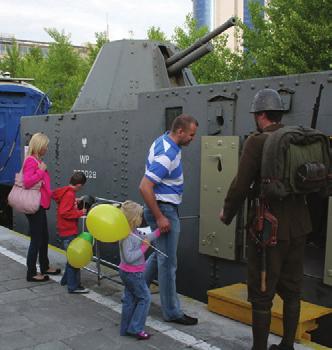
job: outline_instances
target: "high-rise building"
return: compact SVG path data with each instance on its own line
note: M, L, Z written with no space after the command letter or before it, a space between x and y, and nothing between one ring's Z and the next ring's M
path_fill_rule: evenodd
M246 25L250 27L252 26L249 9L249 5L250 1L255 1L261 3L263 6L266 2L266 0L214 0L213 13L213 28L217 27L223 23L232 16L235 16L241 19ZM237 50L242 49L242 44L236 34L235 28L234 27L227 30L228 40L228 47L233 50Z
M193 15L194 19L196 19L198 27L205 26L206 26L210 29L212 28L211 24L212 14L211 9L212 11L212 1L214 0L192 0L193 2Z

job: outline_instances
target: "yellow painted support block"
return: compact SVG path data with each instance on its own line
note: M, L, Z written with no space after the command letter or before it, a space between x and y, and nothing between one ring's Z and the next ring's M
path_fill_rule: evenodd
M226 287L214 289L208 291L208 309L213 312L217 313L235 320L248 324L252 324L251 305L247 300L247 286L244 284L235 284ZM332 313L332 309L308 303L308 302L301 301L301 313L296 335L296 340L310 340L310 334L306 332L314 330L318 327L316 320L320 317ZM276 334L282 336L283 332L282 317L283 303L280 297L276 296L273 301L271 327L271 332Z

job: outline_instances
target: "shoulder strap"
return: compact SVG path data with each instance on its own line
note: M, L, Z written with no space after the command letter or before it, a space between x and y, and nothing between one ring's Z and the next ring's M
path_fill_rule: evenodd
M21 173L23 173L23 168L25 163L28 158L30 158L34 159L37 163L39 166L39 163L37 159L33 156L30 155L26 157L23 162L22 165L20 172Z

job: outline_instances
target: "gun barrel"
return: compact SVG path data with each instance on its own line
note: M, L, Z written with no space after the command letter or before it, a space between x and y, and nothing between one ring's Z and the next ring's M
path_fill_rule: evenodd
M176 74L189 65L193 62L197 60L207 54L213 50L213 45L210 43L206 43L205 45L201 46L194 51L190 53L167 68L167 71L170 77Z
M236 24L236 20L235 17L230 17L226 22L215 29L203 37L199 39L193 44L184 50L177 53L173 55L166 60L166 66L168 67L174 64L181 59L197 49L205 44L215 37Z

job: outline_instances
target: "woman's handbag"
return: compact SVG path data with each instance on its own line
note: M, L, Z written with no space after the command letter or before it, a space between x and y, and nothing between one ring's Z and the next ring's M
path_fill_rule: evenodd
M26 189L23 182L23 165L21 171L15 175L15 183L13 187L8 196L8 202L11 207L20 212L27 214L33 214L37 212L40 206L41 196L40 189L43 181L40 181L30 188Z

